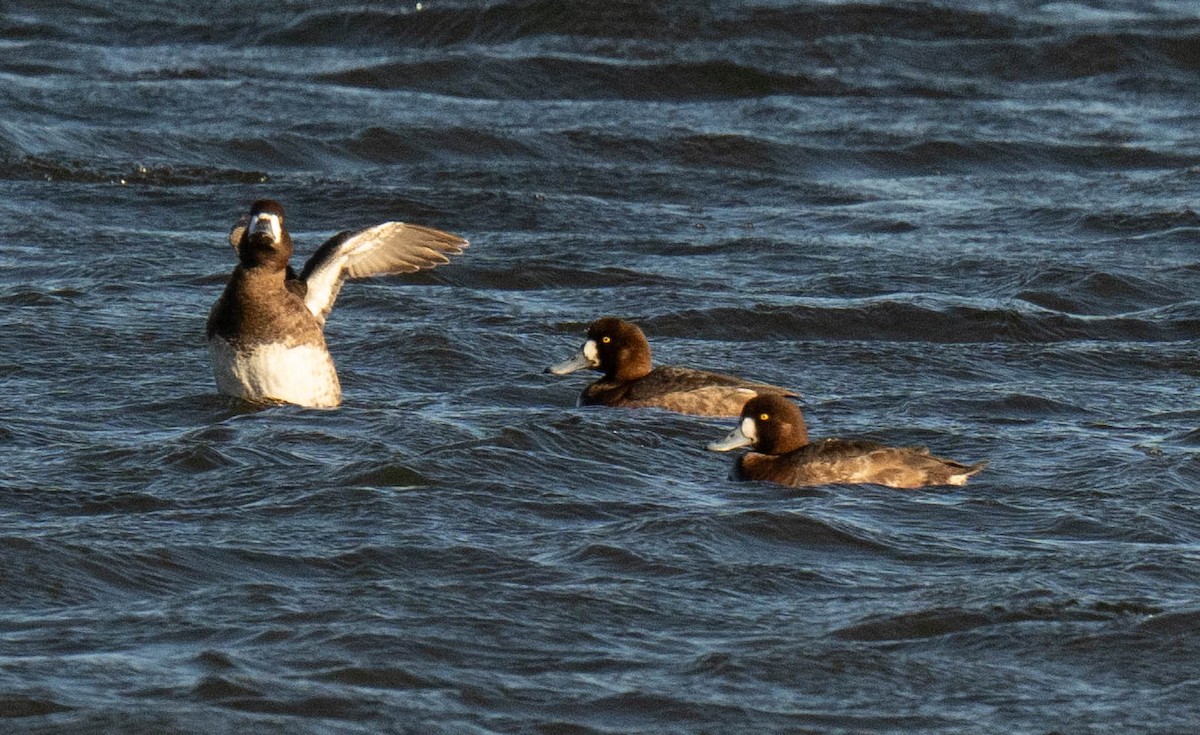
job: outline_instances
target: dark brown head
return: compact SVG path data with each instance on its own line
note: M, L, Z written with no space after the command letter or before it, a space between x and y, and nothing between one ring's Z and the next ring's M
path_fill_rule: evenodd
M708 445L708 449L715 451L726 451L748 445L756 451L772 455L784 454L805 446L808 442L807 430L801 411L796 404L779 395L769 394L756 397L748 401L743 408L739 425L722 440Z
M650 346L641 330L632 323L612 317L605 317L594 322L589 328L586 341L578 353L566 361L551 366L546 370L558 375L567 374L585 368L595 369L604 373L606 379L624 382L641 378L648 374L652 367Z
M247 267L266 266L282 269L286 268L294 247L284 224L284 210L281 204L273 200L265 199L254 202L245 221L246 223L236 247L241 265Z

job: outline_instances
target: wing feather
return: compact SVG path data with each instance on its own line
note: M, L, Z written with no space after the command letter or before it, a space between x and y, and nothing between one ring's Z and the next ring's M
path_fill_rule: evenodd
M341 232L326 241L307 261L300 277L307 285L305 304L312 313L323 321L331 309L345 279L414 272L450 262L448 256L461 254L469 242L460 237L428 227L398 222L387 222L363 230Z

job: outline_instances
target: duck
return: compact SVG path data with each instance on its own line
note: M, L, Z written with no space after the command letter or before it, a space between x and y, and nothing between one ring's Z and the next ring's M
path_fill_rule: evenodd
M333 408L342 402L342 389L324 335L324 325L345 280L412 272L448 263L450 256L460 255L469 243L462 237L424 226L393 221L336 234L317 248L298 274L292 267L293 241L287 229L284 208L278 201L260 198L234 226L228 236L238 261L207 319L206 334L218 393L253 403L282 403L314 408Z
M829 438L810 444L803 415L799 407L777 395L764 395L748 401L743 408L740 422L724 439L708 444L708 450L723 452L747 446L753 450L737 459L733 474L736 479L767 481L794 487L803 487L832 484L874 484L903 489L913 489L931 486L960 486L987 466L986 460L969 465L934 456L925 447L893 447L863 439Z
M598 370L604 375L586 387L579 397L578 404L623 407L657 407L685 414L714 417L731 417L740 415L743 406L748 400L761 395L776 395L782 397L800 397L797 393L787 388L751 381L729 375L676 366L653 367L649 342L641 329L631 322L614 317L603 317L590 324L585 342L574 356L546 368L545 372L563 376L584 369Z

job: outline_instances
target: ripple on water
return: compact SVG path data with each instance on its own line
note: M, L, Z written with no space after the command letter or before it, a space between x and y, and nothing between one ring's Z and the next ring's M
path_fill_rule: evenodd
M916 611L893 616L883 616L838 629L832 634L839 639L874 642L910 640L954 635L982 628L996 628L1033 622L1052 623L1072 622L1097 623L1116 620L1131 616L1143 618L1161 613L1161 608L1138 601L1107 602L1097 601L1085 604L1073 599L1043 602L1023 607L996 606L986 609L948 608Z

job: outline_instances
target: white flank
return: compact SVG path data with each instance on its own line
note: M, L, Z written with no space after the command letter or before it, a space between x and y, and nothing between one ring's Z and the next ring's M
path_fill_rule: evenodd
M323 346L270 344L259 346L249 351L239 352L218 336L209 341L211 358L218 392L256 402L284 402L310 407L335 407L341 403L340 385L331 356Z

